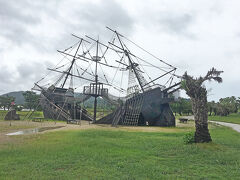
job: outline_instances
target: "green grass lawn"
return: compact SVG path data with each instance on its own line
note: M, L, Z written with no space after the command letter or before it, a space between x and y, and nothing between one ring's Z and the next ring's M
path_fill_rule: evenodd
M169 132L132 132L115 129L111 130L100 129L80 130L74 130L51 132L27 136L13 136L8 138L15 139L0 148L0 179L239 179L240 175L240 134L228 128L223 127L219 127L212 125L211 132L213 143L197 144L193 144L187 145L183 143L183 137L187 133L183 131ZM186 131L194 131L190 127Z
M240 124L240 114L238 113L233 113L227 116L209 116L208 118L209 120L218 121L233 123Z
M28 118L31 114L31 112L27 111L18 111L15 113L19 114L21 120L28 119ZM43 112L41 111L36 111L32 114L31 118L36 117L43 117ZM0 120L3 120L8 111L7 110L3 111L5 110L0 110Z
M19 114L21 120L26 120L30 118L31 119L35 117L44 117L42 111L37 111L33 112L32 116L31 113L32 112L26 111L17 111L17 114ZM102 109L98 109L97 116L97 118L102 118L102 117L107 115L113 111ZM5 110L0 110L0 120L3 120L8 111L7 110L3 111ZM93 109L87 109L89 114L93 116L93 113L94 115ZM30 116L31 114L31 118ZM49 118L48 120L50 120Z
M36 111L31 114L31 112L27 111L18 111L15 113L19 114L20 118L20 120L32 120L37 117L37 118L42 117L40 118L44 118L43 112L41 111ZM4 118L8 111L7 110L3 111L5 110L0 110L0 121L3 120L4 120ZM64 122L60 120L48 119L44 119L44 121L49 121L60 122Z

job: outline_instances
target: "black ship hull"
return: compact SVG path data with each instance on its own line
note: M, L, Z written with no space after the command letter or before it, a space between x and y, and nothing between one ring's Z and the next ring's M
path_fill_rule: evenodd
M51 87L46 90L41 91L41 98L40 103L42 107L43 111L44 118L48 119L61 120L67 121L73 119L80 119L85 120L92 121L92 117L88 114L87 110L78 105L76 105L74 96L72 91L69 92L69 89Z
M144 93L144 101L142 107L141 114L143 117L142 123L144 124L146 123L152 126L175 126L175 118L171 109L169 105L169 102L173 101L173 98L171 98L167 97L165 93L159 88L155 88Z
M102 118L95 123L104 124L121 125L139 125L162 126L175 126L175 118L171 109L169 105L169 102L173 101L173 98L169 98L167 93L166 93L159 88L155 88L134 96L126 101L124 105L122 105L116 109L116 111Z

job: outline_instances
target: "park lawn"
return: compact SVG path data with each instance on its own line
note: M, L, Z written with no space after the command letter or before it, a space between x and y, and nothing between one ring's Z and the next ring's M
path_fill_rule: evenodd
M228 128L211 125L210 131L213 139L213 143L195 144L187 145L183 143L183 138L186 133L186 131L167 132L135 132L118 129L108 130L104 129L70 130L51 132L40 134L20 136L10 136L16 140L0 148L0 179L239 179L240 175L240 134ZM23 143L14 143L19 139ZM194 131L191 127L187 131Z
M208 116L208 120L216 121L227 122L231 123L240 124L240 113L233 113L227 116Z
M27 120L29 116L30 116L31 114L31 118L38 117L43 117L43 112L41 111L36 111L32 113L32 116L31 113L32 112L26 111L18 111L15 113L19 114L20 118L20 120ZM0 110L0 120L3 120L8 111L7 110L3 111L5 110Z
M31 121L35 119L33 118L44 118L45 123L46 121L51 122L65 122L61 120L47 119L45 119L42 111L34 111L31 115L31 112L27 111L18 111L15 113L19 114L20 118L20 120L24 120L28 121L31 120ZM0 110L0 121L3 121L5 116L6 115L8 111L7 110L3 111L5 110Z
M19 124L19 121L9 121L3 122L5 121L0 121L0 133L6 133L12 131L10 132L15 131L16 131L20 130L34 128L38 126L36 125L35 125L28 123L24 123L20 122ZM1 145L1 141L0 143Z

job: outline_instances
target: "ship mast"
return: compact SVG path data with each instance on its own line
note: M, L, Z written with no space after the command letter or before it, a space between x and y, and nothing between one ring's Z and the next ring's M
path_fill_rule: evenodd
M76 59L76 56L78 52L80 45L81 47L82 40L83 39L81 39L78 46L73 58L73 59L69 68L67 72L66 76L62 85L62 89L63 88L67 80L71 70Z
M97 102L98 92L97 93L98 89L97 91L98 87L98 77L97 73L98 61L98 39L96 42L97 46L96 47L96 55L95 59L92 60L95 60L95 89L94 104L94 114L93 123L97 122L96 121L97 106Z
M120 34L115 30L112 29L108 27L107 28L115 33L118 39L121 46L121 48L124 52L124 53L127 57L129 61L130 66L130 70L132 69L136 77L142 91L143 92L144 92L144 88L143 88L144 86L139 75L136 71L137 71L136 68L137 64L133 62L130 56L129 51L129 50L124 47L123 43L120 38Z
M177 84L171 85L173 77L181 78L182 77L175 74L177 68L173 66L161 59L160 59L149 52L135 43L116 31L108 27L106 27L106 28L115 33L117 37L120 44L120 46L117 45L113 43L109 42L108 43L116 48L120 49L127 57L129 61L129 66L126 68L132 70L142 91L143 92L144 92L148 89L151 89L152 85L149 84L153 84L154 85L157 80L162 78L167 75L172 75L166 83L170 82L169 88L175 87L176 85ZM123 44L122 38L133 44L143 51L159 61L169 67L169 70L166 70L162 68L158 67L151 63L147 61L142 58L135 55L131 52L129 50L124 43ZM137 60L145 63L152 67L159 69L159 70L164 72L164 74L160 75L154 79L151 79L148 74L147 76L149 77L150 81L146 81L146 80L143 75L142 77L141 71L142 72L139 67L140 63L137 63L132 60L132 57L136 58Z

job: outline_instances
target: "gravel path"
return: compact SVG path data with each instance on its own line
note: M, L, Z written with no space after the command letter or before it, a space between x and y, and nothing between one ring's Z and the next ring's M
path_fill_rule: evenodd
M225 126L229 127L236 131L240 133L240 125L238 124L230 123L215 121L208 121L210 122Z
M225 122L213 121L209 121L209 122L218 124L224 126L229 127L236 131L240 133L240 124L229 123ZM194 120L194 117L192 116L185 116L182 118L187 118L188 120L192 119L190 120Z

